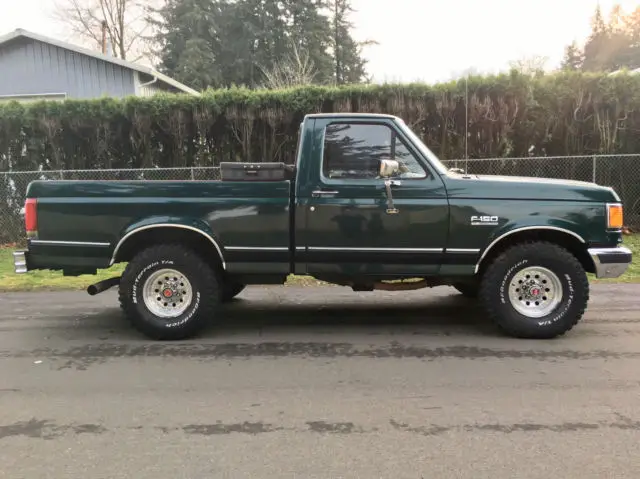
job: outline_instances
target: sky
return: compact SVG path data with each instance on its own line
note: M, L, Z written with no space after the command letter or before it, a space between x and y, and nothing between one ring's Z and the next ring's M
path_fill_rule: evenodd
M447 0L351 0L356 11L350 18L355 25L354 36L359 40L372 39L378 41L378 45L367 47L364 52L374 81L402 82L421 81L431 83L450 80L471 69L484 73L491 73L506 69L510 61L530 56L545 56L549 58L548 67L556 67L562 59L565 46L575 40L582 42L590 32L590 19L598 2L606 15L617 2L627 12L640 5L638 0ZM0 35L19 28L67 40L64 30L51 16L55 0L0 0Z

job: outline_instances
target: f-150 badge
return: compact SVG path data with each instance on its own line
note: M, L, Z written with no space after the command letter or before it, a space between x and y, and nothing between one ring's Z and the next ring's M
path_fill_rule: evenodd
M499 218L498 216L471 216L471 226L498 226Z

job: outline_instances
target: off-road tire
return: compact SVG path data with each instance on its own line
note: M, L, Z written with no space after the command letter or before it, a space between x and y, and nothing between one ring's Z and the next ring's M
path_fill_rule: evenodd
M512 246L493 261L486 270L482 279L479 293L481 301L490 318L508 335L519 338L532 339L550 339L564 334L573 328L581 319L586 309L589 298L589 283L585 270L575 256L565 249L555 244L547 242L529 242ZM534 319L521 314L514 308L509 299L508 290L511 279L523 268L536 266L547 268L559 278L563 294L561 302L545 316Z
M226 303L231 301L246 288L246 285L234 282L224 282L221 288L221 302Z
M119 288L119 301L125 316L137 331L154 340L177 340L190 338L199 333L215 315L220 301L220 286L219 275L208 263L191 250L180 245L168 244L149 247L136 255L126 268L122 276ZM143 297L143 288L146 280L153 272L165 268L173 268L183 273L192 285L192 301L188 308L179 316L166 319L153 314L146 306Z
M475 283L454 283L452 286L460 293L466 298L475 299L478 297L479 291L479 284Z

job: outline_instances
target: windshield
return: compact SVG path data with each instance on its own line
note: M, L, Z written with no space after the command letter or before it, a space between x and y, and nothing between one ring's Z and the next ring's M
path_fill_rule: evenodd
M449 171L444 165L438 158L422 141L406 124L402 119L398 118L397 121L398 125L409 138L415 146L429 161L433 166L433 167L437 169L440 174L445 174Z

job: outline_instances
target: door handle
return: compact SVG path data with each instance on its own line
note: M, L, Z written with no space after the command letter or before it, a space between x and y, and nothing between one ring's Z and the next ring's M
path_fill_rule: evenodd
M329 196L333 196L339 193L338 191L337 191L317 190L312 192L312 196L314 197Z

